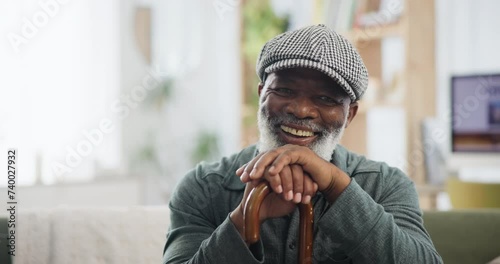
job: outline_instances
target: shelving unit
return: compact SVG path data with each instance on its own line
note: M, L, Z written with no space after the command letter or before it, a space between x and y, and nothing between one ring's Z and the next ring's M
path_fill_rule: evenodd
M399 81L402 92L401 99L395 102L387 100L384 87L380 87L370 101L361 100L357 117L353 121L347 129L342 142L346 147L361 154L367 154L368 139L367 134L371 132L367 124L367 115L373 109L379 107L392 107L402 109L404 112L406 123L400 125L405 127L406 147L406 171L417 185L425 185L424 151L422 145L421 124L424 118L435 116L435 69L434 10L434 0L411 1L407 0L404 3L404 9L400 18L396 23L365 28L357 28L343 33L357 48L367 67L371 82L382 83L383 72L382 57L382 43L385 38L392 37L399 37L404 42L404 66L401 70L401 77Z
M352 41L358 43L364 41L378 40L382 39L386 37L401 36L404 30L402 23L397 22L399 23L377 26L379 27L357 28L351 30L351 31L347 32L343 35Z

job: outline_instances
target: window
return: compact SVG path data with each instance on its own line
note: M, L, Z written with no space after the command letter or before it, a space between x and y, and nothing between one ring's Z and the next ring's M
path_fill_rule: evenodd
M120 62L119 57L120 31L118 18L119 10L118 1L78 1L45 0L40 1L1 1L0 6L0 33L4 41L0 41L0 70L3 74L0 83L0 143L2 151L7 148L18 148L18 184L30 185L40 181L48 184L60 181L88 181L98 174L120 169L120 125L111 113L112 102L119 98L119 78ZM0 186L5 186L6 182L0 180Z

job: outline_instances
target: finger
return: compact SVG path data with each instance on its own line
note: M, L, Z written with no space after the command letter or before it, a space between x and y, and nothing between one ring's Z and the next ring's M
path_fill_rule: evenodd
M245 168L246 168L247 164L244 164L243 166L239 168L236 172L236 175L240 177L240 181L244 182L242 183L247 183L249 180L248 175L245 175L244 177L243 172Z
M291 170L289 166L287 166L283 168L279 174L279 176L281 179L281 183L283 190L283 198L288 201L291 201L293 198L293 183L292 174Z
M244 164L236 170L236 174L237 176L241 176L241 173L242 175L244 169L247 165L247 163Z
M304 190L302 199L302 203L304 204L308 204L311 200L315 193L314 186L315 184L310 177L306 174L305 173L303 180Z
M305 147L295 146L291 146L281 151L281 152L273 161L270 165L269 171L271 175L279 173L284 166L288 166L290 164L297 164L302 166L307 165L307 156L310 155L307 151L309 149Z
M240 177L241 181L245 183L250 181L250 179L249 175L255 163L261 156L265 154L266 153L260 153L249 162L248 162L242 170L242 173Z
M277 175L271 176L267 173L267 169L266 172L264 174L264 179L268 181L272 189L275 193L281 193L283 192L282 183L280 175ZM256 181L255 179L254 181Z
M263 153L263 155L259 156L256 160L252 165L252 168L249 168L250 172L249 174L250 178L254 179L258 179L264 176L264 172L268 169L269 166L280 153L282 151L278 149L276 149Z
M300 203L302 199L303 188L304 178L304 173L301 166L299 165L290 165L289 167L291 168L293 183L293 191L294 193L293 202L298 203Z

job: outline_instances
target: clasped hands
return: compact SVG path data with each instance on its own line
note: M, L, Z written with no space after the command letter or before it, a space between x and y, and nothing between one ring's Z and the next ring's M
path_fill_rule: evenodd
M310 149L304 146L292 145L286 145L281 147L265 152L259 154L249 162L238 169L236 173L240 178L242 182L247 184L243 198L237 210L241 210L246 200L251 189L263 180L268 181L273 192L267 196L262 205L260 216L261 221L268 218L284 216L292 212L295 208L297 203L309 203L318 190L323 193L329 202L333 202L347 186L351 179L342 171L334 165L318 156Z

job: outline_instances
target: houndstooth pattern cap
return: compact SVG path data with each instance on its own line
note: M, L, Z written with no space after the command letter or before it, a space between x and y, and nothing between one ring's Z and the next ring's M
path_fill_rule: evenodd
M264 82L268 74L280 70L290 68L309 68L317 70L327 75L335 80L346 92L350 97L353 102L359 100L367 88L368 80L368 72L359 54L353 46L343 37L324 25L320 24L302 28L297 30L285 32L268 41L263 47L257 60L256 69L258 75L261 81Z

